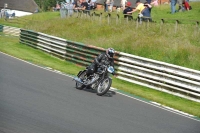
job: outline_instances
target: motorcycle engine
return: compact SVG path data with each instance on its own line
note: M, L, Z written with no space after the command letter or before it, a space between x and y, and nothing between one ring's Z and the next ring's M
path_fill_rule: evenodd
M95 89L96 85L97 87L98 82L95 82L99 77L99 75L98 74L94 74L93 78L92 76L91 82L94 82L92 85L91 86L92 89Z

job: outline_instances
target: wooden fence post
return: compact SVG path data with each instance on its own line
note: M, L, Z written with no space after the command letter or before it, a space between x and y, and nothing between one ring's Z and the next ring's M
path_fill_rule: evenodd
M76 11L76 16L78 19L79 13L79 11L78 10L74 10L75 13Z
M83 11L81 9L80 13L81 11L81 19L83 16Z
M101 26L102 18L102 13L100 13L100 24Z
M119 14L117 14L116 21L116 26L119 22Z
M99 20L95 18L98 18L95 16L99 15L94 12L95 20Z
M136 29L138 29L138 22L139 24L138 20L139 21L137 17L136 22Z
M129 17L128 19L129 16L127 14L126 19L128 25L128 21Z
M199 32L199 21L196 21L196 23L197 35Z
M162 31L162 27L164 23L164 19L161 19L160 30L161 33Z
M90 9L89 12L87 9L86 12L86 18L90 17Z
M92 21L93 24L94 16L94 12L90 14L90 18Z
M179 20L176 20L175 27L175 33L177 33L178 26Z
M111 14L109 12L107 16L108 17L107 20L108 20L108 24L110 24L110 20Z

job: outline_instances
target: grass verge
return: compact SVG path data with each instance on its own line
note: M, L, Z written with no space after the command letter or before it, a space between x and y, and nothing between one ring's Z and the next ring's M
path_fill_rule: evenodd
M119 51L131 54L164 62L193 69L200 70L200 26L195 22L199 21L200 12L199 5L200 7L200 2L190 2L193 8L191 11L183 12L179 12L174 14L170 14L170 9L169 5L164 5L152 8L152 18L157 22L148 24L144 23L137 27L135 21L126 23L128 22L124 21L122 11L120 14L121 23L116 24L116 12L111 13L115 18L111 18L110 24L108 24L106 16L108 14L104 12L103 13L102 21L100 23L98 18L94 19L91 19L83 17L78 18L74 16L69 18L60 18L60 12L44 12L31 15L14 19L10 19L7 21L0 19L1 24L9 25L44 33L55 36L74 41L92 45L105 48L112 47L116 50ZM160 22L163 17L165 19L165 23L162 26ZM180 20L180 22L176 27L175 20ZM137 18L137 13L134 13L132 17ZM101 10L96 12L102 12Z

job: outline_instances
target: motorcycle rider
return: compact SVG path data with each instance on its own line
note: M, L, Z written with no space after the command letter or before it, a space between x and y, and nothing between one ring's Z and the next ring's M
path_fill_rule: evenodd
M106 49L106 51L100 54L95 58L93 64L92 62L90 66L88 66L87 72L86 70L87 77L88 77L94 73L97 72L97 71L101 66L107 64L108 66L108 64L114 68L114 61L113 56L114 58L115 50L113 48L110 48Z

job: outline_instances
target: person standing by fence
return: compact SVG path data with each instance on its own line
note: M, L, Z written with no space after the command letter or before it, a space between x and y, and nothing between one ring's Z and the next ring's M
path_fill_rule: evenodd
M178 0L179 9L177 10L180 12L182 12L183 5L182 7L183 0Z
M76 0L74 3L74 9L76 10L81 7L81 1L80 0Z
M110 0L105 0L104 5L104 12L108 12L108 5L110 4Z
M137 0L136 3L136 8L131 11L132 12L126 12L128 13L132 13L138 11L139 11L139 14L141 14L144 9L145 9L144 4L139 1L141 0Z
M171 0L171 14L174 14L176 12L176 8L177 0Z
M189 4L186 0L183 0L183 3L185 10L189 11L190 9L191 11L191 6Z
M136 2L136 6L138 6L134 9L132 10L134 11L128 12L127 11L128 14L131 13L138 11L139 11L138 18L138 19L140 22L141 23L142 23L142 19L143 15L142 12L145 8L144 4L139 1L141 0L137 0Z
M154 6L158 6L158 0L153 0L150 4Z
M125 7L127 0L121 0L121 5L123 11L125 8Z
M144 2L145 10L144 8L142 12L143 16L142 21L150 21L151 22L152 21L151 16L151 10L152 6L150 4L149 5L147 1L145 4Z
M114 0L110 0L110 2L109 11L112 12L114 3Z
M128 1L126 4L127 8L123 11L124 17L125 18L129 17L128 18L128 20L133 20L133 18L132 13L127 13L132 11L131 4L132 3Z
M90 6L89 2L90 4L90 0L87 2L85 1L87 0L82 0L81 3L81 7L78 7L74 9L81 10L83 11L83 13L90 15L90 10L91 10Z
M97 7L96 0L91 0L91 10L95 10Z

